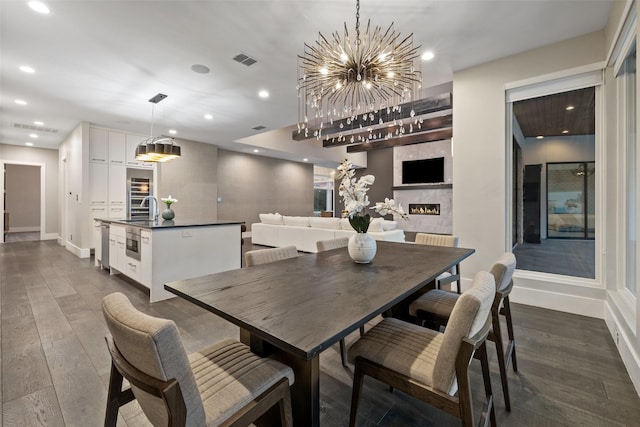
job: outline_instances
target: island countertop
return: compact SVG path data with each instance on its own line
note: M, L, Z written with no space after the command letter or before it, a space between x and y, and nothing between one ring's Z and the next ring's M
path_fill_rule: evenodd
M244 224L244 221L229 221L205 219L195 220L190 219L168 220L157 220L159 221L134 219L129 220L125 219L114 219L94 218L94 220L104 223L115 224L126 226L133 226L148 229L161 229L187 227L207 227L221 225Z

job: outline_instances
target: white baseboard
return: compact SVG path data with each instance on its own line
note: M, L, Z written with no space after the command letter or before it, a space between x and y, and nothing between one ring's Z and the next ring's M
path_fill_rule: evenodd
M605 302L600 299L592 298L542 290L514 286L510 298L511 302L534 306L574 314L603 319L605 312Z
M91 253L89 248L82 248L78 247L70 242L67 242L65 246L68 251L69 251L80 258L86 258L90 257Z
M58 239L59 243L60 241L59 237L57 233L46 233L42 235L41 234L41 239L44 240L54 240Z
M621 319L618 318L614 310L612 310L608 302L606 303L604 320L618 349L620 355L630 377L638 394L640 395L640 358L634 347L630 338L626 332L627 330L621 323Z
M24 227L17 227L11 226L8 232L9 233L28 232L33 232L40 231L40 227L38 226Z

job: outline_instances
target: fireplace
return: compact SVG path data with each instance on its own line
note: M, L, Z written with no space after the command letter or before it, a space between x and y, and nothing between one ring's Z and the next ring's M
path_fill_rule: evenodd
M409 204L408 214L412 215L440 215L440 204Z

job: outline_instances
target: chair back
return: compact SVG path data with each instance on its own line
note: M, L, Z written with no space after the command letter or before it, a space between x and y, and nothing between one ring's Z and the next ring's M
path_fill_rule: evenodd
M180 386L187 411L186 425L205 425L205 414L203 405L189 361L176 325L173 321L153 317L138 311L123 293L113 293L103 298L102 310L109 330L117 349L130 365L142 372L161 381L175 379ZM165 403L159 398L151 395L132 385L132 390L144 413L153 425L168 425L168 416Z
M459 296L451 313L444 335L442 343L434 365L433 374L433 384L436 389L446 393L454 392L457 387L455 380L455 362L463 339L473 336L483 328L487 322L489 317L496 290L494 277L490 273L481 271L476 274L469 290Z
M327 240L317 241L316 244L318 252L323 252L329 250L347 247L349 241L349 237L343 237L341 238L331 239Z
M298 256L298 252L295 246L286 246L288 247L264 249L249 251L245 253L245 262L247 267L255 265L259 265L296 257Z
M497 290L499 292L508 295L513 287L513 282L512 278L516 267L516 259L513 253L505 252L491 268L490 273L494 276Z
M415 243L425 245L439 246L458 247L458 237L450 235L443 235L423 233L417 233L415 239Z

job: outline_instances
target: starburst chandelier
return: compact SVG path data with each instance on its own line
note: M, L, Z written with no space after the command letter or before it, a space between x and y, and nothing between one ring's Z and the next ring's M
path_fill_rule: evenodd
M356 0L356 13L355 40L352 40L345 22L343 38L335 31L328 40L321 34L314 45L305 44L304 54L298 56L298 82L297 86L299 102L298 132L310 137L310 128L317 139L323 138L323 126L325 122L333 124L334 119L348 118L348 123L358 120L358 116L363 114L359 127L377 125L382 125L382 119L374 115L380 110L395 111L416 96L421 87L422 76L420 71L414 68L414 62L418 57L419 46L413 47L413 33L404 38L394 30L393 23L384 31L379 25L372 28L369 20L363 35L360 31L360 1Z

